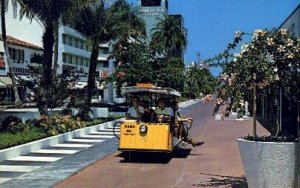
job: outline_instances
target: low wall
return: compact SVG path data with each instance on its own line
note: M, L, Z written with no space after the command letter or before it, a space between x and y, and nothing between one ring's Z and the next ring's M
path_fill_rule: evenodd
M59 135L46 138L28 143L21 145L1 150L0 151L0 162L8 159L16 157L22 155L27 155L27 154L40 149L44 148L48 148L59 143L62 143L74 138L77 138L90 133L94 131L97 131L104 128L112 128L114 124L116 121L120 121L122 119L120 119L108 122L76 130Z

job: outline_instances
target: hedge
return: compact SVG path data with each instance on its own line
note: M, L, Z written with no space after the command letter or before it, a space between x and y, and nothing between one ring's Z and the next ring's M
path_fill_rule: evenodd
M31 128L33 129L26 130L22 132L19 132L15 134L9 133L10 132L4 133L0 133L0 149L3 149L11 147L18 145L24 144L29 142L41 139L47 137L47 134L41 131L40 129L36 128Z

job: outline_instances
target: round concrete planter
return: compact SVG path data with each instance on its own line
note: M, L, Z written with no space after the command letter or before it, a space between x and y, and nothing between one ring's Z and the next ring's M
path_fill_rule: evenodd
M251 188L298 188L300 185L298 181L299 171L299 157L300 153L299 147L299 143L287 142L288 143L278 142L261 142L249 141L241 139L237 139L243 164L248 185Z

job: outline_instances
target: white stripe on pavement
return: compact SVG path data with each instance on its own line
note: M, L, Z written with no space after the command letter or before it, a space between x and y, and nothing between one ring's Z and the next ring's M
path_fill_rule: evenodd
M94 131L89 134L103 135L113 135L115 133L112 132L98 132ZM121 134L119 132L115 132L116 135L117 134Z
M96 142L100 142L98 143L105 141L105 140L91 139L86 139L74 138L76 139L71 139L67 141L76 142L89 143Z
M84 135L79 138L85 138L83 139L88 138L112 138L115 136L103 135Z
M0 165L0 171L3 172L29 172L34 170L40 168L40 166L29 166L13 165Z
M93 146L94 145L86 144L74 144L60 143L62 144L58 144L51 146L54 147L60 147L73 148L71 147L78 148L85 148Z
M39 149L41 150L33 151L32 153L47 154L74 154L80 151L81 150L63 150L47 149Z
M54 162L58 160L62 159L62 157L50 157L34 156L20 156L10 159L7 160L9 161L24 161L39 162Z
M1 184L8 181L12 179L13 178L0 178L0 184Z

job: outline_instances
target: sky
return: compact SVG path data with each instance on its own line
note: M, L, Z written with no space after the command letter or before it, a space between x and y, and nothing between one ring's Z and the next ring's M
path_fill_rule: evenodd
M300 3L300 0L169 0L169 14L179 14L183 15L184 21L184 25L188 32L188 44L185 56L185 60L186 64L192 61L197 61L197 57L196 53L199 51L201 60L207 59L221 52L233 39L235 31L243 31L249 33L254 32L255 29L272 28L278 28ZM30 24L29 20L24 18L21 27L19 20L13 18L12 11L7 14L7 32L11 35L37 45L42 46L41 36L43 31L42 27L34 21ZM211 69L214 75L218 75L221 69ZM137 0L126 0L136 6ZM8 8L12 9L12 5ZM32 28L34 28L34 32L32 32Z
M255 31L255 29L274 28L278 28L300 3L300 0L169 0L169 14L181 14L184 18L184 24L188 32L188 44L185 56L185 62L197 61L197 51L201 54L199 59L204 60L213 56L219 53L226 48L227 44L233 41L235 31L241 31L251 33ZM219 74L220 69L211 69L212 73L215 75ZM127 0L131 3L136 4L137 0Z

